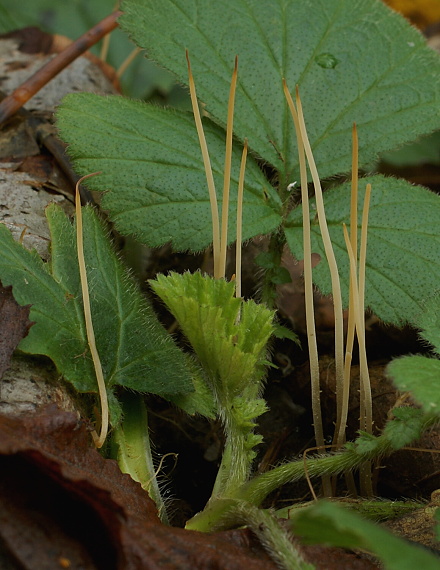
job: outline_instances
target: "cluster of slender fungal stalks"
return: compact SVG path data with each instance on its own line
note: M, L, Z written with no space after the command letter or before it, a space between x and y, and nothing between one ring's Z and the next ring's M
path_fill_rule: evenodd
M350 387L350 372L355 333L358 339L360 362L360 429L372 433L372 403L365 344L364 299L368 216L371 186L367 185L365 194L361 228L360 253L358 258L358 145L356 124L353 128L352 176L350 235L344 223L343 231L350 262L349 304L346 346L344 350L343 309L339 273L327 223L320 180L307 133L300 96L297 87L295 104L284 79L283 89L295 126L299 159L303 220L304 271L306 321L311 378L312 408L316 445L323 450L326 446L323 430L320 395L319 363L314 312L311 248L310 212L308 195L307 166L308 162L314 186L318 220L331 277L334 309L335 331L335 354L337 414L334 437L334 442L337 447L344 445ZM214 278L225 278L228 231L231 167L232 160L234 107L238 70L238 58L236 58L231 82L228 105L221 224L215 184L195 88L189 56L187 51L189 85L193 112L204 164L210 201L213 240ZM100 448L106 439L109 423L108 403L101 363L97 352L92 323L83 248L82 214L78 187L80 182L95 174L91 174L79 180L76 190L76 213L78 258L88 342L96 373L101 406L101 434L93 433L95 445ZM236 241L236 296L241 298L241 263L242 217L244 182L248 146L246 139L243 149L240 168L237 200ZM372 495L371 467L367 464L361 471L361 490L363 494ZM329 477L323 479L324 494L333 494Z
M344 445L350 387L350 373L355 333L358 339L360 359L360 429L372 433L372 405L366 353L364 316L365 274L368 216L371 186L367 184L362 219L359 261L357 256L358 246L358 144L356 124L353 128L352 177L350 228L350 236L344 224L343 231L350 262L348 326L346 344L344 351L344 331L343 308L339 273L326 218L321 183L307 133L299 92L296 88L296 106L283 79L284 93L294 122L298 148L303 212L303 234L305 297L307 332L311 375L312 409L316 443L317 447L324 449L326 445L324 438L320 396L319 362L315 325L312 276L310 214L307 177L307 161L314 186L318 220L330 272L333 296L335 329L335 359L337 414L334 437L334 442L337 447ZM232 148L234 103L237 82L238 62L236 57L230 89L228 108L221 227L221 232L215 185L207 145L203 129L189 57L187 52L189 83L192 106L204 164L210 199L213 239L214 277L225 278ZM245 141L240 170L237 209L236 286L237 296L241 296L241 239L244 175L247 152L247 141ZM363 494L372 494L371 479L371 469L361 469L361 490ZM323 481L325 494L332 494L329 478Z
M226 143L224 173L221 223L221 231L220 226L219 214L216 191L208 149L202 123L189 56L187 51L186 54L188 68L189 84L192 107L202 154L209 193L212 223L213 242L214 278L225 278L228 235L228 226L230 191L230 186L233 140L233 125L235 96L238 72L238 57L236 57L231 83L229 96L226 133ZM237 233L236 238L237 248L235 277L236 283L236 296L241 297L241 252L242 230L242 210L244 186L244 179L248 146L245 140L242 154L239 178L237 205Z
M355 332L358 338L360 365L360 429L372 434L372 403L365 342L365 321L364 317L365 277L368 218L371 184L366 187L362 219L359 262L357 258L358 208L358 142L356 124L353 128L352 177L350 219L350 237L344 223L343 230L350 263L348 326L345 353L344 348L343 309L339 273L326 219L321 184L306 129L298 87L296 91L296 107L286 83L283 79L284 93L294 122L299 156L303 221L304 270L306 321L311 377L312 399L312 407L316 444L318 448L325 448L321 410L320 393L319 365L314 314L311 255L310 214L308 192L306 158L308 162L314 186L318 221L331 277L334 310L335 332L335 368L337 413L334 440L337 447L344 445L350 389L350 373ZM372 495L371 468L366 465L361 471L361 492L366 495ZM323 479L324 494L331 494L331 488L329 479Z

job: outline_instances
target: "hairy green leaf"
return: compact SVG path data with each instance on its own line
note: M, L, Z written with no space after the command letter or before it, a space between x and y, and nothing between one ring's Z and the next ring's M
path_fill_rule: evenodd
M187 392L193 390L190 376L182 354L162 327L144 298L127 274L113 249L104 226L91 207L83 209L84 237L84 249L91 302L91 308L97 346L107 386L110 392L118 385L138 391L162 394L170 392ZM75 238L75 229L58 206L50 205L46 211L52 238L52 258L50 264L44 264L35 252L30 252L14 241L6 227L0 224L0 278L5 285L12 285L15 298L21 304L32 304L30 316L36 323L19 346L24 352L48 355L68 380L81 392L97 392L95 373L89 352L85 329ZM163 362L167 362L167 374L163 373Z
M384 431L385 436L390 440L394 449L399 449L421 437L423 422L423 412L419 408L405 407L392 409L395 417L392 421L387 422Z
M420 335L424 340L428 342L433 346L433 350L440 356L440 296L438 293L432 297L424 304L424 310L416 322L417 326L421 329Z
M297 83L300 89L311 142L322 177L350 170L351 127L355 120L359 127L361 164L369 164L379 152L387 150L440 126L440 58L426 44L420 33L401 17L377 0L273 0L262 2L251 0L219 0L207 3L203 0L125 0L122 5L121 25L138 45L146 49L148 56L173 72L181 83L187 83L185 49L189 50L199 97L206 105L207 111L221 123L225 123L230 79L235 56L239 56L239 78L236 101L235 132L240 139L248 138L250 147L283 174L281 180L288 183L297 178L297 156L292 122L285 103L281 82L283 76L292 91ZM163 40L163 30L167 30L167 41Z
M422 311L425 301L438 286L440 279L440 243L439 224L440 198L435 194L421 187L414 186L402 180L375 176L360 180L359 211L363 204L364 187L368 183L372 184L368 231L365 305L386 322L400 324L406 321L413 322ZM345 305L348 299L349 263L343 235L342 223L350 224L350 184L345 184L327 191L324 196L327 221L338 265ZM312 251L321 255L321 261L313 272L313 280L325 295L331 292L331 282L316 215L315 203L311 201L311 213ZM285 232L289 246L295 257L301 260L303 255L302 234L302 210L298 208L292 211L287 221Z
M440 360L425 357L418 355L414 356L406 356L392 361L388 366L387 370L397 387L401 391L410 391L414 397L422 406L425 412L433 412L440 415L440 387L439 383L440 373Z
M151 246L158 246L171 241L175 250L201 250L212 242L212 228L208 190L198 138L192 114L174 111L119 97L102 97L89 94L67 96L58 112L58 125L64 140L69 141L69 149L79 173L84 174L102 170L101 176L90 179L87 183L90 188L103 191L112 190L103 196L102 207L110 212L111 218L122 233L135 235L138 240ZM274 230L280 223L281 203L275 191L268 182L254 160L250 156L247 162L243 217L243 239ZM223 130L205 119L205 129L220 205L223 182L225 139ZM236 143L233 155L230 210L229 241L235 241L236 200L241 154L241 148Z
M256 397L260 390L260 381L265 371L265 353L266 345L273 331L273 312L251 301L244 302L234 297L235 284L221 279L214 279L197 273L180 275L172 272L169 276L159 275L156 280L150 282L153 289L165 303L175 317L192 346L210 379L215 390L220 394L227 394L227 401L244 393L251 399Z
M404 540L395 536L383 528L358 516L350 510L329 502L321 501L305 509L301 509L296 516L294 522L295 533L309 543L316 543L352 549L356 548L369 551L379 557L383 561L385 570L412 570L417 567L426 570L438 570L438 558L423 548L410 544Z

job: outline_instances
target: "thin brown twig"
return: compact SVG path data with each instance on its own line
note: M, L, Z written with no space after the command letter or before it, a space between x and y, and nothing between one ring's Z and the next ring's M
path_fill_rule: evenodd
M71 44L41 68L0 103L0 125L15 113L45 85L72 62L100 40L107 34L117 27L117 18L122 15L122 11L115 11L92 28Z

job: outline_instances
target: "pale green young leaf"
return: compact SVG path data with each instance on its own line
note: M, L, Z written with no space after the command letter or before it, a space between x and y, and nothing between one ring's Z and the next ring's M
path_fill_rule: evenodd
M213 279L200 273L180 275L173 273L167 276L159 275L156 280L150 282L153 289L165 303L176 319L199 359L209 377L214 391L230 401L234 396L245 394L251 399L256 398L260 390L260 383L265 371L265 355L266 345L273 331L273 312L251 301L244 302L234 297L235 284L221 279Z
M58 125L63 139L69 143L69 151L80 174L102 171L102 175L88 180L88 188L108 192L103 196L102 207L108 211L118 230L125 234L134 235L138 240L151 246L156 246L171 242L175 250L201 250L212 242L212 228L209 197L201 152L192 114L174 111L119 97L102 97L89 94L79 94L66 97L58 111ZM243 239L273 231L281 222L281 202L253 158L248 156L245 181L243 219ZM218 190L220 208L224 164L225 138L222 130L206 118L204 122L215 182ZM242 151L238 144L234 144L232 164L229 236L230 243L235 240L236 231L235 226L239 169Z
M407 356L393 360L388 366L387 371L400 391L410 391L414 398L422 407L425 412L433 412L440 415L440 360L439 360L418 355L413 356Z
M296 535L301 537L307 543L320 544L345 548L366 550L378 556L383 563L385 570L414 570L414 568L423 568L423 570L437 570L439 566L438 558L423 548L409 543L381 527L360 517L348 509L326 501L320 501L305 509L299 510L294 519L293 525Z
M405 181L381 176L373 176L361 180L359 184L359 208L361 212L366 183L372 183L368 230L365 304L383 321L398 324L408 321L414 322L423 309L425 301L440 284L440 242L439 223L440 201L439 196L422 187L414 186ZM345 306L348 301L349 262L343 235L343 222L349 227L350 217L350 183L327 190L324 197L326 216L338 266ZM313 280L324 294L331 293L331 281L316 215L315 202L311 201L311 226L312 252L321 255L321 261L313 271ZM298 260L303 258L302 229L302 208L292 210L286 224L285 233L291 252ZM359 233L361 216L359 214Z
M152 310L127 274L114 251L104 226L91 207L83 208L84 247L91 301L91 308L97 346L102 363L106 385L111 393L118 384L137 391L163 394L169 392L187 392L193 390L190 375L183 356L159 323ZM95 373L89 352L84 323L75 238L75 229L58 206L50 205L46 211L52 238L52 259L49 268L34 252L30 252L14 241L6 227L0 224L0 277L4 285L12 285L15 298L21 304L32 304L30 318L36 322L18 348L28 353L48 355L60 371L80 392L97 392ZM167 374L163 374L163 362L168 365Z
M173 72L181 83L187 84L185 49L189 51L198 94L210 114L221 124L225 123L230 80L235 56L239 57L239 77L236 99L234 129L240 139L248 138L250 148L282 173L281 180L288 183L298 178L297 155L293 124L285 102L281 81L284 76L291 91L299 84L311 143L322 178L349 170L351 165L351 128L355 120L360 134L360 164L369 164L380 151L388 150L440 126L440 57L427 47L423 36L402 17L377 0L273 0L262 2L251 0L218 0L212 3L201 0L125 0L122 4L121 26L139 46L146 49L148 56Z

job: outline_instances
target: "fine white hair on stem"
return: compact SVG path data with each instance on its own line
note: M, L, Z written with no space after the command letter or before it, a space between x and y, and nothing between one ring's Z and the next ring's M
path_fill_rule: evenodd
M214 273L214 277L218 279L221 275L220 264L220 228L217 199L216 191L208 149L202 123L196 92L188 51L186 51L186 56L188 68L189 84L192 107L202 154L209 193L211 212L212 223L213 243Z
M344 358L344 342L342 301L339 275L335 256L330 236L326 219L322 190L319 176L306 129L305 123L299 91L297 86L296 93L296 98L299 126L315 190L315 195L318 219L319 225L330 273L334 308L335 332L335 367L336 385L342 385L343 380Z
M101 428L99 437L94 430L92 434L96 447L101 448L107 436L109 424L109 416L108 399L102 367L96 344L91 313L89 293L86 268L84 256L82 213L79 190L79 186L83 180L101 173L97 172L84 176L77 182L75 194L76 222L77 252L80 277L87 337L95 371L96 376L101 407Z
M318 354L314 310L312 267L311 235L310 226L310 213L308 192L306 158L304 148L303 138L300 127L297 111L285 80L283 78L283 89L294 123L297 141L300 170L300 177L303 218L304 283L305 293L306 327L307 333L310 368L312 404L312 410L315 438L318 447L323 447L325 444L323 430L320 391L319 359ZM323 487L325 495L331 495L330 481L323 479Z
M242 214L243 204L244 182L246 163L248 148L248 142L245 138L240 167L238 190L237 203L236 236L236 266L235 270L236 280L236 297L241 298L241 281L242 249L241 245L242 241Z
M233 125L235 97L238 69L238 58L236 55L234 69L232 76L228 105L225 158L224 171L224 179L222 205L220 259L220 265L219 270L221 278L225 276L226 268L226 261L228 234L228 222L229 206L230 186L233 139Z

